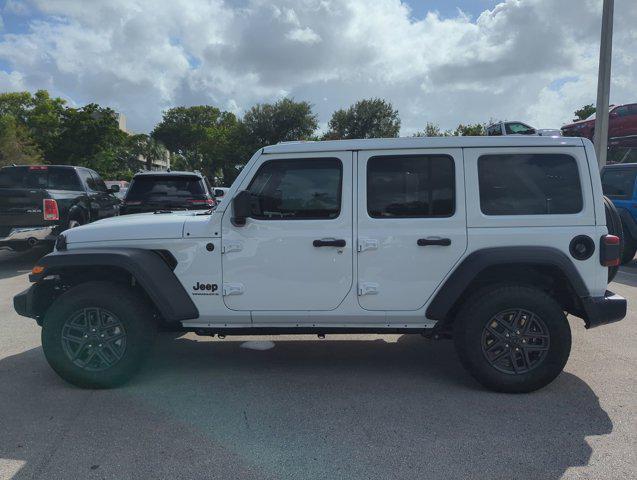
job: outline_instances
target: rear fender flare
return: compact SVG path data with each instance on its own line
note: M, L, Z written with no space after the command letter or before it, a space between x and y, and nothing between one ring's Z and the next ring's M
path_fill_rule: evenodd
M560 250L549 247L500 247L477 250L466 257L448 277L438 290L426 311L426 318L441 321L446 319L456 303L467 293L467 288L478 275L489 267L509 265L548 266L558 268L568 280L572 289L578 297L585 298L589 296L588 288L570 258Z

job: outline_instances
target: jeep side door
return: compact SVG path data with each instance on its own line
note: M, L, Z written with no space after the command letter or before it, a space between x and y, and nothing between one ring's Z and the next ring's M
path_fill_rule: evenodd
M247 190L252 193L256 211L242 226L234 225L231 219L233 208L229 204L222 221L222 255L223 297L225 305L232 310L251 310L253 322L296 322L303 318L303 312L334 310L344 299L353 286L352 205L352 173L353 165L351 152L328 152L330 153L262 155L242 182L238 191ZM299 314L277 315L277 311L295 311Z
M457 149L431 150L362 151L358 153L358 297L360 306L367 310L414 311L423 307L439 285L465 252L467 244L463 164L462 149Z

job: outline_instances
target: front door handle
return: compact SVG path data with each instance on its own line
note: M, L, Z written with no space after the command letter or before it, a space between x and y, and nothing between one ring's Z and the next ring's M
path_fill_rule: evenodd
M313 241L313 247L345 247L347 242L343 239L324 238L326 239L318 239Z
M428 238L422 238L417 240L417 246L430 246L432 245L437 246L451 246L451 239L447 238L430 237Z

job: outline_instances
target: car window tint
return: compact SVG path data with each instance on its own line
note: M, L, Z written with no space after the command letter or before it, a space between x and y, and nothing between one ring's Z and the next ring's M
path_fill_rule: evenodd
M507 134L529 134L533 133L533 129L528 126L521 123L505 123L505 129Z
M417 156L382 156L369 158L367 165L367 213L373 218L400 218L445 217L453 215L455 209L454 180L454 162L451 157L440 155L421 155Z
M42 166L21 167L8 167L0 170L0 188L25 188L82 191L82 187L73 168L66 168Z
M637 169L631 168L610 168L603 171L602 176L602 185L604 194L610 197L627 199L632 198L635 184L635 178L637 174Z
M91 188L99 192L108 192L108 188L103 180L97 173L92 171L91 176L93 180L93 184Z
M162 176L158 175L141 175L135 177L127 193L127 200L135 199L136 200L156 200L181 198L186 199L196 196L206 196L206 190L203 182L200 177L192 175L166 175Z
M478 169L481 211L488 215L529 215L552 214L571 214L580 212L583 207L582 193L577 164L573 157L562 154L511 154L509 155L483 155L478 160Z
M48 189L53 189L73 191L83 191L76 172L74 169L66 168L57 168L53 167L49 168L48 185Z
M263 163L247 189L257 197L261 213L256 218L268 220L333 219L339 216L341 207L342 165L341 161L335 158L314 158L310 159L276 160Z

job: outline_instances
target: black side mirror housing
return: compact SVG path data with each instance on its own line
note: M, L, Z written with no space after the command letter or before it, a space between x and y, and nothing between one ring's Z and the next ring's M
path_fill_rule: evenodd
M217 197L223 197L225 194L224 190L218 189L214 189L214 196Z
M258 214L258 204L257 197L248 191L244 190L239 192L232 200L233 215L231 219L233 225L238 226L244 226L247 218L251 217L254 213Z
M120 186L116 184L115 184L111 186L109 190L113 193L116 193L120 191Z

